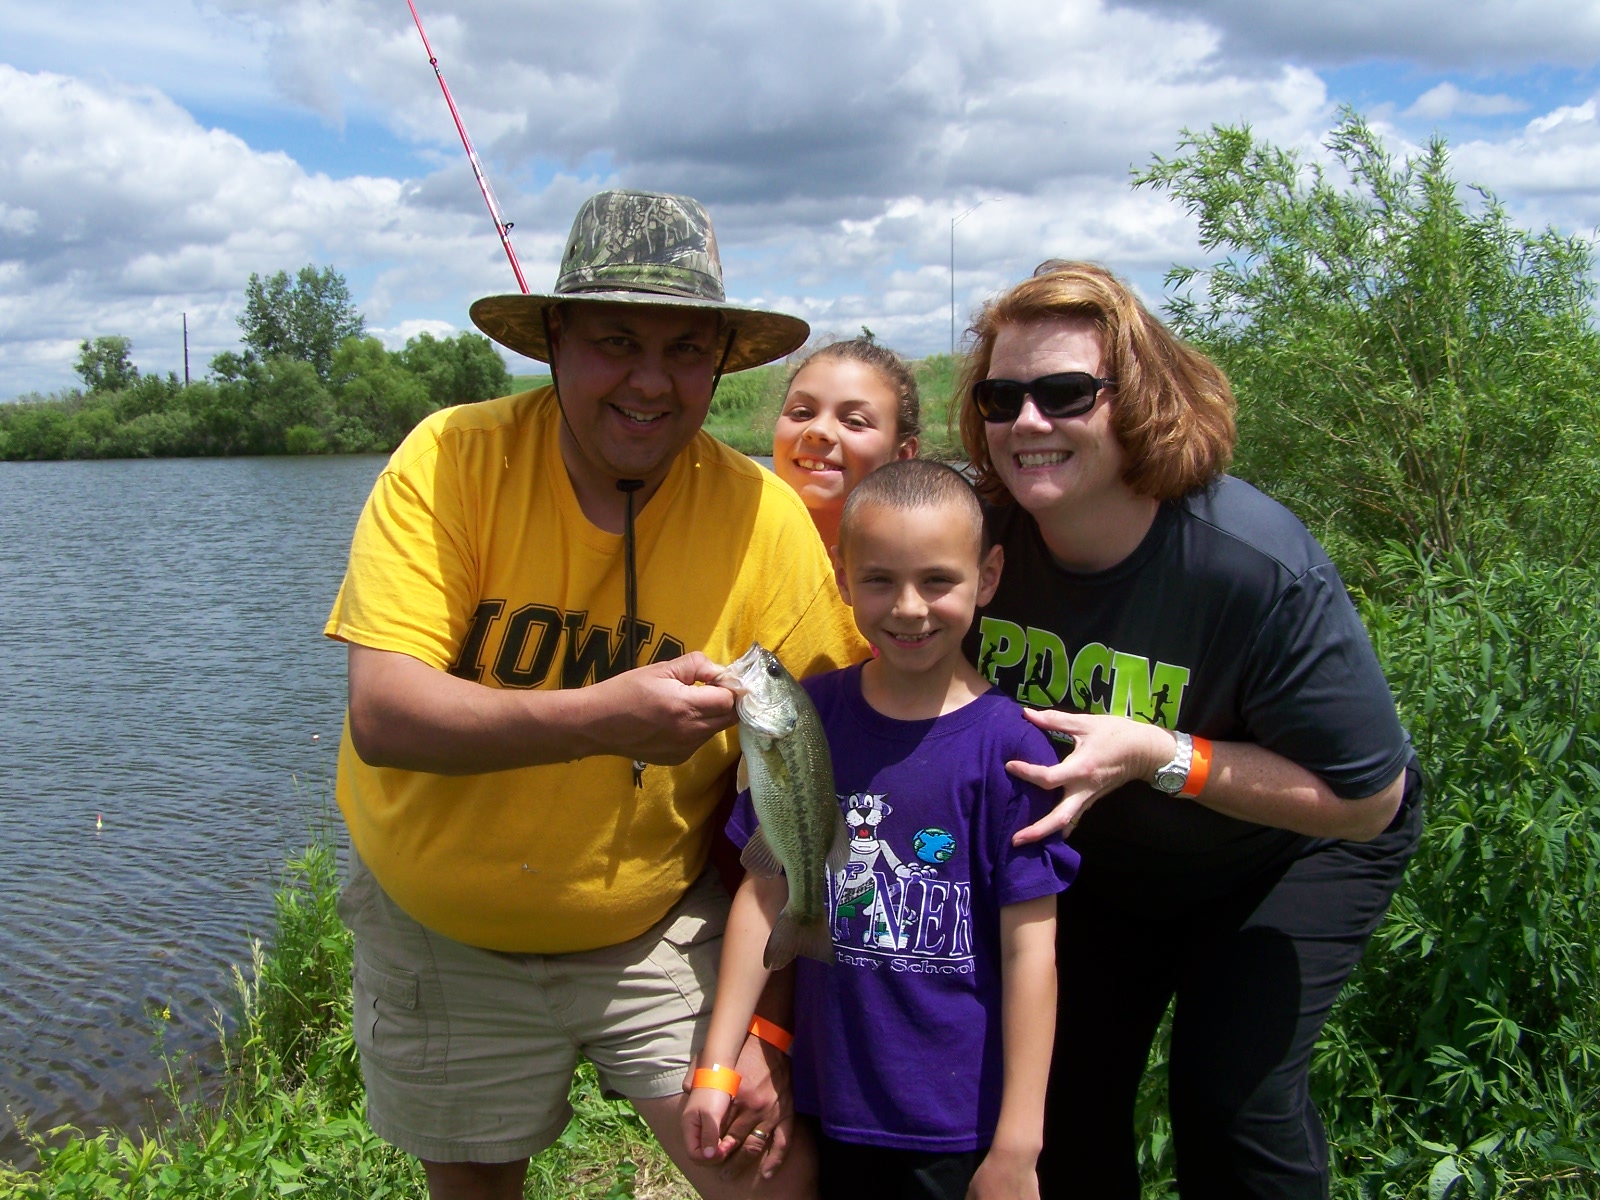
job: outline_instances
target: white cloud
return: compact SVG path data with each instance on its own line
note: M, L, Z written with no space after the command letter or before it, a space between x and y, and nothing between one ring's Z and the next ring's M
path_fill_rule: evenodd
M1462 90L1448 80L1424 92L1405 112L1405 116L1436 120L1447 118L1458 114L1470 116L1492 116L1524 111L1528 106L1527 102L1503 94L1487 95Z
M1282 0L1123 0L1128 6L1169 16L1201 17L1221 32L1228 52L1326 65L1373 59L1417 63L1436 68L1513 69L1552 63L1589 69L1600 56L1600 4L1592 0L1405 0L1344 0L1340 3L1286 3Z
M912 353L948 344L950 217L990 196L956 231L958 313L1051 255L1094 257L1127 274L1154 300L1167 264L1198 259L1192 224L1166 197L1128 189L1129 170L1173 150L1181 130L1245 122L1268 141L1316 154L1339 99L1309 63L1358 64L1384 58L1464 73L1418 94L1402 69L1373 115L1401 149L1406 122L1504 116L1520 107L1515 79L1473 87L1472 71L1600 56L1600 3L1545 0L1287 5L1266 0L990 0L815 0L805 5L754 5L735 0L418 0L432 43L505 209L529 284L548 287L577 204L606 185L684 190L706 201L716 223L734 299L802 311L820 327L853 333L861 324ZM108 333L130 335L141 368L169 369L186 310L197 364L232 344L247 274L328 262L345 273L372 329L394 345L416 332L461 329L471 299L513 285L407 9L388 0L82 0L82 30L62 7L0 0L0 42L13 65L0 71L0 395L67 384L78 339ZM1530 218L1592 224L1597 192L1594 107L1561 95L1520 129L1455 144L1462 177L1493 185ZM350 161L382 163L365 176L338 169L338 137L307 153L281 130L318 125L307 112L392 146L351 145ZM118 27L133 53L116 55Z
M1591 236L1600 224L1600 109L1595 97L1579 105L1564 106L1530 120L1518 134L1502 141L1471 140L1453 148L1453 163L1459 180L1484 185L1510 204L1519 218L1531 226L1553 225L1564 233Z
M0 30L4 30L3 61L22 70L65 69L84 79L149 85L186 102L219 105L236 110L271 102L274 90L265 62L264 47L270 24L250 14L226 14L205 0L74 0L44 4L34 0L0 0Z
M361 177L338 181L306 172L283 153L257 154L231 133L203 128L166 97L148 88L92 85L65 76L24 73L0 64L0 160L7 164L0 187L0 393L65 384L78 339L114 333L133 338L135 361L146 369L180 369L181 313L188 311L193 363L237 342L234 320L249 273L293 269L307 262L333 262L350 274L369 264L405 261L411 270L461 287L484 286L493 271L493 257L465 216L415 203L398 180ZM38 379L36 367L48 355L58 355L55 379Z
M0 202L0 233L23 236L33 233L37 229L39 222L39 212L30 208L15 207Z
M1529 137L1541 137L1549 134L1582 131L1581 135L1587 135L1592 131L1596 117L1596 103L1592 98L1581 105L1561 107L1546 115L1532 120L1527 127Z
M454 337L459 330L449 322L435 319L413 319L400 322L392 327L367 326L367 334L376 337L390 350L399 350L411 339L426 333L438 338Z

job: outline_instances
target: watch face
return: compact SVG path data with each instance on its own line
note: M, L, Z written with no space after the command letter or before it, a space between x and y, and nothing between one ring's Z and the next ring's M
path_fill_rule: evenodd
M1181 773L1163 770L1157 774L1154 780L1154 787L1167 794L1176 794L1181 788L1187 776L1187 772Z

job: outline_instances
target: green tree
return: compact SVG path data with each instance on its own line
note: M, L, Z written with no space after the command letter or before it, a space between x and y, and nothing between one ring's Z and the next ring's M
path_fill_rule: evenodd
M255 367L245 385L250 391L249 418L247 424L250 452L272 454L288 453L287 433L294 426L319 427L328 420L334 408L333 398L311 364L283 356L277 356Z
M1591 246L1581 239L1519 229L1486 191L1459 189L1450 174L1446 144L1436 138L1422 154L1396 162L1360 116L1347 110L1326 143L1336 164L1324 167L1256 139L1246 127L1186 135L1173 160L1157 158L1136 182L1167 190L1198 218L1202 247L1224 256L1205 268L1177 267L1168 276L1178 293L1168 309L1177 329L1212 354L1230 372L1240 403L1239 473L1272 492L1308 521L1344 565L1388 539L1477 563L1513 544L1552 561L1579 561L1600 530L1600 342L1591 324Z
M309 264L301 268L293 281L281 270L266 279L252 272L246 288L246 308L238 320L248 352L262 361L280 355L311 364L322 381L328 380L335 351L346 338L362 336L365 329L364 319L351 300L346 279L330 265L319 270Z
M130 359L131 339L119 336L104 336L81 342L79 356L73 368L90 392L115 391L129 387L139 379L139 372Z
M513 386L510 372L488 338L465 331L453 338L436 339L426 332L409 339L398 355L401 365L424 381L434 408L489 399L508 394Z
M335 357L334 374L337 383L337 421L330 430L330 443L336 451L353 452L394 449L414 425L437 406L432 403L424 381L405 369L398 356L387 351L375 337L346 340Z

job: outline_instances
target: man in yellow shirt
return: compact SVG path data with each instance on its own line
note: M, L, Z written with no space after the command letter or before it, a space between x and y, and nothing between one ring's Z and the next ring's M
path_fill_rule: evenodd
M340 909L355 933L355 1027L374 1130L424 1161L432 1197L519 1196L529 1157L556 1140L571 1114L566 1097L578 1054L591 1058L606 1088L630 1099L704 1196L801 1195L812 1182L804 1154L778 1172L790 1129L768 1075L779 1053L752 1035L736 1067L745 1077L741 1109L729 1131L763 1169L730 1178L688 1158L677 1122L683 1079L708 1018L728 898L705 872L714 814L737 759L732 693L711 683L722 664L760 640L798 677L851 662L864 652L804 506L770 474L700 431L719 375L776 359L805 341L803 320L726 304L710 219L693 199L616 191L586 201L574 225L553 296L491 296L472 305L474 323L503 345L550 364L553 387L433 413L397 450L369 496L326 633L349 644L349 711L338 764L337 798L351 835L351 876Z

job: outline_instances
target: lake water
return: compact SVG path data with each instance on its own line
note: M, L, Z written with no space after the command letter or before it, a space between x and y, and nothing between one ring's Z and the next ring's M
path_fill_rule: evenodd
M149 1122L162 1070L152 1049L159 1026L167 1049L215 1061L214 1013L231 1005L231 963L248 964L250 937L270 930L271 894L287 856L305 844L311 825L332 811L331 781L344 705L344 651L319 633L341 577L353 523L383 457L0 464L0 822L0 1102L40 1130L69 1121L86 1129ZM11 1119L0 1119L0 1161L29 1158Z
M249 963L250 937L270 933L272 889L313 826L334 814L330 787L344 707L345 651L320 633L343 571L351 532L382 456L0 464L0 865L0 1105L0 1162L31 1160L11 1118L22 1116L38 1131L68 1122L87 1129L148 1123L162 1099L157 1029L168 1052L216 1063L215 1014L232 1010L231 966Z

